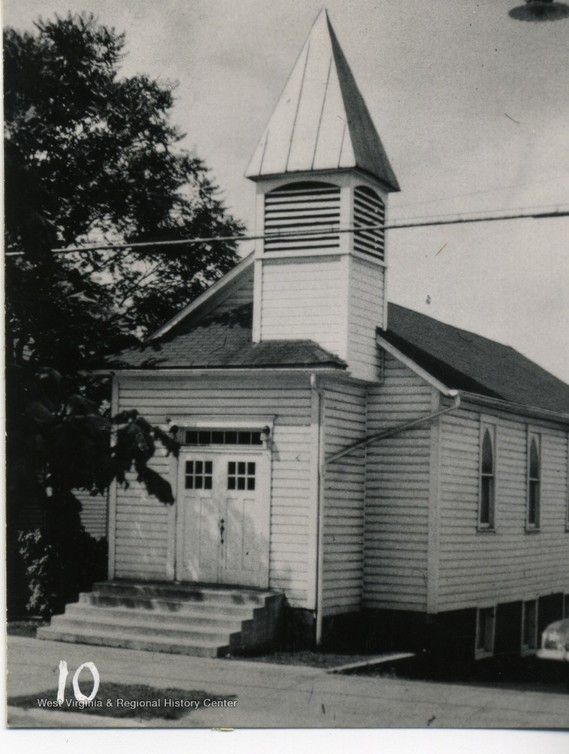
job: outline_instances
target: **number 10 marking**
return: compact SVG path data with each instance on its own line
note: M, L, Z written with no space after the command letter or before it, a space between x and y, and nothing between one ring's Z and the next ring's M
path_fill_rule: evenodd
M74 674L72 682L75 699L80 702L91 702L95 697L99 688L100 682L100 678L98 670L93 662L85 662L78 667ZM62 659L59 664L59 677L57 697L57 702L62 705L64 701L65 687L67 677L69 672L67 662ZM93 688L90 696L85 696L81 691L79 685L79 676L84 668L90 669L93 679Z

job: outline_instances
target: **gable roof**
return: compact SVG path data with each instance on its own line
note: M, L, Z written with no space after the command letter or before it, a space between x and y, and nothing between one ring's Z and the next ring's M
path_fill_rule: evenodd
M380 332L381 336L434 377L453 389L462 390L489 397L557 412L569 414L569 386L512 348L471 332L446 324L427 316L394 304L389 304L388 317L388 329Z
M389 329L378 331L382 338L447 387L523 405L569 414L569 386L512 348L390 302L388 310ZM252 302L227 309L174 320L161 337L154 337L140 346L126 350L108 359L107 366L122 369L267 368L313 368L324 367L345 370L347 365L342 359L309 340L279 340L252 343Z
M358 168L370 174L382 182L389 191L399 191L399 185L368 110L331 25L327 12L323 10L317 18L291 73L266 129L246 171L246 176L253 179L263 176L310 171Z
M138 347L128 349L108 359L107 365L117 368L136 369L172 369L272 367L291 368L308 368L327 367L345 369L347 364L338 357L330 353L311 340L280 340L252 343L252 302L220 313L215 311L196 320L189 317L178 322L161 337L150 340Z

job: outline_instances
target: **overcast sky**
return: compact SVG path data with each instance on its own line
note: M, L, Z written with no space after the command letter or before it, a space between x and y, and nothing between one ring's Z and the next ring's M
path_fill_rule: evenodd
M403 190L390 196L389 220L534 207L569 209L569 20L533 23L514 20L507 15L517 0L328 0L331 21L375 122ZM124 73L147 72L159 79L178 81L175 121L187 134L184 144L206 161L224 192L227 205L253 229L254 185L242 176L322 2L318 0L142 0L4 0L4 24L31 30L34 19L72 12L93 11L101 22L127 33L128 56L123 67ZM511 345L569 382L569 217L394 231L388 234L390 300Z

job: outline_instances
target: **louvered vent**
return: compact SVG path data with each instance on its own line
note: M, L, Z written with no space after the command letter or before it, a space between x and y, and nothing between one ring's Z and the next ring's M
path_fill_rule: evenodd
M382 226L369 230L354 231L354 249L362 253L384 261L384 232L383 227L385 219L385 206L380 197L370 188L363 186L356 188L354 194L354 227L371 226Z
M276 233L285 234L276 238L265 238L265 252L280 252L314 250L332 250L338 248L340 236L337 231L340 223L340 189L334 185L318 182L302 182L281 187L265 194L265 234ZM287 231L292 231L288 236Z

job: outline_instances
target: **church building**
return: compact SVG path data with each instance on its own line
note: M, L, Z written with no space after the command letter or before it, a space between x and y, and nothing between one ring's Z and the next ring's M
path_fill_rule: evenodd
M394 647L445 649L473 657L534 651L544 625L569 614L569 387L511 348L388 302L384 223L389 194L400 190L397 178L325 10L317 18L245 174L256 186L256 249L140 346L116 355L107 369L113 376L113 412L135 409L154 424L175 426L182 446L178 459L159 451L151 463L171 482L176 502L168 507L148 495L133 473L128 488L113 487L108 510L109 578L39 632L40 637L195 654L254 651L288 640L312 646L351 639L375 650Z

